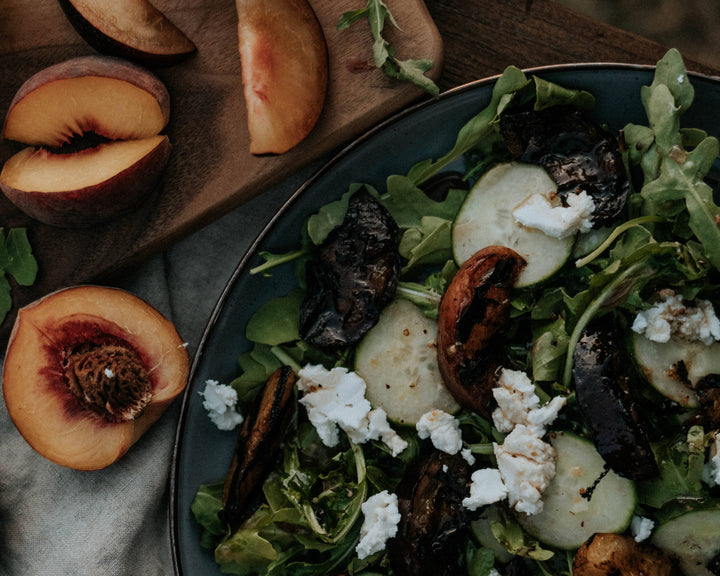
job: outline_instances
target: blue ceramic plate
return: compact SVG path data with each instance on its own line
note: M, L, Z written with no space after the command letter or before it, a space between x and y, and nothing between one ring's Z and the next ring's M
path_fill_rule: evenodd
M199 546L200 530L189 509L199 485L216 482L225 476L232 456L236 434L218 431L206 416L199 392L208 378L228 382L237 375L237 357L251 346L244 336L244 328L251 314L267 299L287 293L294 283L292 266L275 269L272 279L249 275L248 270L261 263L260 250L281 253L296 247L301 227L309 215L346 192L351 182L363 181L382 189L387 175L405 172L419 160L439 157L453 146L459 128L489 102L495 78L489 78L446 92L436 100L415 106L395 116L364 135L345 149L292 196L264 230L240 262L219 301L206 329L194 362L189 385L185 393L177 433L172 475L170 511L174 567L177 575L206 576L221 574L210 551ZM567 87L587 89L597 97L596 117L615 131L629 122L647 124L640 100L640 86L652 83L654 68L629 65L578 64L540 68L526 71ZM683 120L683 125L703 128L716 137L720 136L720 79L691 76L697 97Z

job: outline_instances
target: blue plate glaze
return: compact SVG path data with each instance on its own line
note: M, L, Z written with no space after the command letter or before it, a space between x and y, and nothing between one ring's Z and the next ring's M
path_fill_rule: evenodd
M208 378L228 382L237 375L237 357L251 346L244 336L244 328L249 318L263 301L287 293L294 283L292 266L287 266L274 270L272 280L259 276L250 276L247 270L263 262L258 253L262 251L281 253L295 248L299 240L299 232L307 217L328 202L341 196L352 182L367 182L382 191L387 174L404 173L419 160L439 157L453 146L459 128L489 102L495 78L488 78L448 91L435 100L414 106L396 115L365 134L342 151L294 194L267 226L240 262L224 291L207 326L194 361L179 420L171 475L170 520L174 570L177 575L194 576L221 575L211 551L199 546L200 530L191 513L190 506L200 484L216 482L224 477L230 463L236 434L217 430L206 415L199 394ZM567 87L586 89L597 98L596 118L615 131L629 122L647 124L640 100L640 86L652 83L653 67L618 64L574 64L539 68L526 71ZM703 128L711 135L720 137L720 78L690 75L696 94L694 103L682 120L683 126Z

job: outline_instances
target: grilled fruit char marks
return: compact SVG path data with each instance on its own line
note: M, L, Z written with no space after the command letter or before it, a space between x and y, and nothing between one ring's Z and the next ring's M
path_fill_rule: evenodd
M381 311L392 299L397 288L401 266L401 260L398 252L399 232L397 225L387 210L363 187L350 197L347 212L342 224L333 230L315 252L306 269L307 293L300 310L300 335L306 342L326 350L336 350L346 348L359 342L369 329L377 323Z
M596 448L610 468L619 475L634 480L648 479L657 476L659 472L656 461L633 398L626 371L629 361L623 354L622 337L617 328L606 321L596 322L584 329L573 355L573 377L576 395L581 412L592 433Z
M469 524L469 512L462 504L462 500L469 495L468 480L470 473L469 464L459 455L451 455L436 450L409 468L397 489L398 505L402 518L398 527L398 535L388 541L389 558L394 573L400 576L416 576L431 574L439 576L463 573L464 557L462 547Z
M516 110L505 112L500 118L500 131L512 156L517 160L543 166L558 187L558 195L565 205L567 196L584 190L592 198L595 205L592 222L594 229L610 225L624 209L629 191L629 183L617 138L579 110L561 106L540 110Z
M267 381L260 400L253 413L246 418L237 439L235 450L223 490L223 510L221 514L224 520L233 527L237 527L253 512L252 499L273 465L281 447L289 421L295 409L295 397L294 392L296 376L289 366L283 366L275 371Z
M463 264L448 287L439 308L438 327L438 363L445 384L458 403L477 412L486 418L490 418L496 374L502 363L501 331L508 321L510 312L510 295L518 276L525 265L525 260L514 250L501 246L490 246L479 251Z

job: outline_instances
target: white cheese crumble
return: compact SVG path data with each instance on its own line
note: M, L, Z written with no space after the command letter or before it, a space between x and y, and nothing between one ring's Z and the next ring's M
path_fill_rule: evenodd
M356 547L356 551L360 560L385 549L387 540L396 535L401 517L398 508L398 499L396 495L385 490L368 498L361 506L364 519L360 533L360 539Z
M511 507L518 511L531 515L539 513L543 509L542 494L555 475L555 464L556 454L554 448L542 439L548 426L556 419L561 408L565 405L566 399L561 396L555 397L541 407L534 384L523 371L504 369L499 374L497 386L492 390L498 405L492 415L494 426L502 433L508 433L501 445L494 443L494 452L499 469L478 470L478 486L475 488L475 472L471 489L471 496L463 502L466 507L470 508L507 498Z
M553 447L541 439L530 429L519 423L504 440L502 445L494 444L494 453L496 457L500 474L508 492L508 500L511 507L518 511L531 515L539 513L543 509L542 493L547 487L555 475L555 465L556 453Z
M556 418L561 408L565 405L566 399L561 396L556 396L544 405L540 407L540 399L535 393L535 386L528 376L522 371L503 369L499 376L497 385L493 390L493 395L498 404L492 415L494 425L501 433L510 433L517 425L521 424L532 430L539 437L543 436L546 429Z
M473 472L471 479L470 491L470 495L462 500L463 506L469 510L473 511L480 507L494 503L504 499L508 496L508 492L498 469L480 469Z
M382 440L392 451L395 457L407 447L407 443L389 426L386 413L381 409L374 410L365 396L366 384L360 376L340 366L327 371L322 365L307 365L299 371L297 385L303 396L299 402L305 406L310 421L316 429L323 443L331 448L339 443L339 428L344 431L352 442L358 444L373 440Z
M712 435L712 441L710 445L709 457L704 466L702 475L702 479L708 486L713 487L720 484L720 436L717 430Z
M631 524L631 532L636 542L641 542L650 537L655 524L651 519L635 515L632 519Z
M461 455L466 462L472 467L475 463L475 458L470 448L465 448L461 450Z
M686 306L683 302L683 297L670 289L666 289L659 292L660 301L649 309L639 312L632 325L632 330L655 342L664 343L669 341L672 336L677 336L689 341L701 341L707 346L720 339L720 319L716 316L712 303L706 300L697 300L695 307Z
M459 421L453 416L439 409L435 409L422 415L420 419L416 424L416 428L418 435L421 439L429 438L435 448L452 455L457 454L462 448L462 439Z
M237 401L237 393L235 389L228 385L218 383L216 380L207 380L204 391L198 393L204 398L203 405L213 423L221 430L231 430L243 422L244 418L236 409Z
M113 371L109 368L105 368L104 371L105 376L108 378L113 378L114 376L114 375Z
M592 226L591 218L595 208L592 198L587 192L583 191L576 194L568 194L567 199L568 206L563 206L553 192L551 196L539 193L533 194L515 208L512 213L515 221L524 226L539 230L549 236L560 239L574 234L578 232L588 232Z

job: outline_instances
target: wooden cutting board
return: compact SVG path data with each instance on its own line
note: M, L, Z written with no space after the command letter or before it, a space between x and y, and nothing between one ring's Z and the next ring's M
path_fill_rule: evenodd
M13 285L13 310L0 328L0 341L7 336L17 308L54 289L65 286L103 280L199 229L375 124L425 94L413 85L392 81L372 66L372 36L365 20L344 31L336 31L336 24L343 12L365 7L365 0L310 0L326 35L330 67L328 94L324 111L312 134L292 151L277 157L255 157L250 154L237 43L237 19L234 0L157 0L153 3L194 41L199 51L184 63L153 70L166 84L171 96L171 118L166 131L173 147L170 161L157 190L137 211L106 226L84 230L65 230L42 225L25 216L0 193L0 227L26 227L40 269L36 284L28 289ZM3 0L0 4L0 112L3 118L14 93L28 77L45 67L72 57L94 53L70 25L56 0ZM422 0L385 0L400 28L385 27L385 36L395 47L399 58L429 58L435 62L427 76L437 80L443 62L442 40ZM20 147L13 142L0 142L0 162L4 163Z

